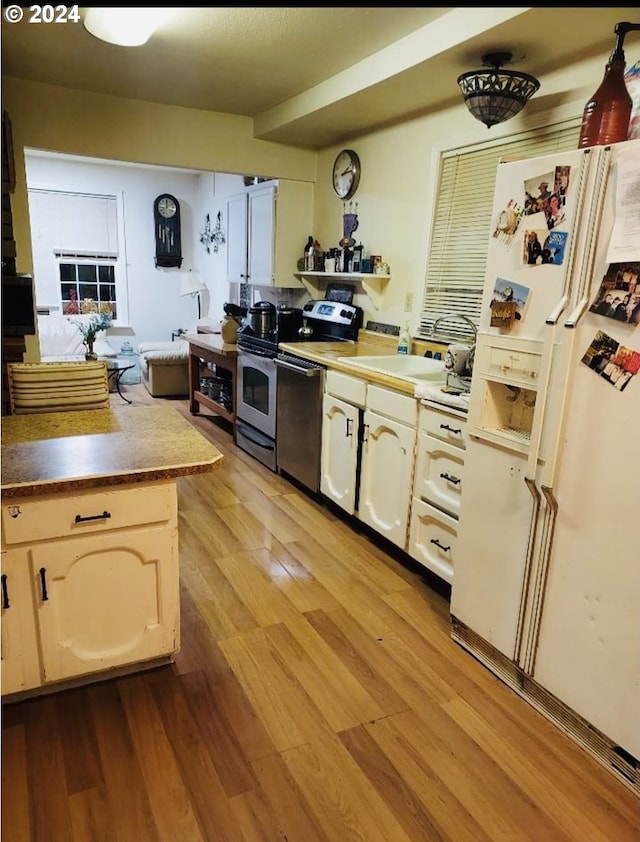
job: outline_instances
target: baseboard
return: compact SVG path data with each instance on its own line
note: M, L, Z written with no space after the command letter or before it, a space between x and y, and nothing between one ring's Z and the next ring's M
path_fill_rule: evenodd
M615 744L566 705L528 676L508 658L452 615L452 638L468 651L512 689L578 744L636 794L640 796L640 761Z

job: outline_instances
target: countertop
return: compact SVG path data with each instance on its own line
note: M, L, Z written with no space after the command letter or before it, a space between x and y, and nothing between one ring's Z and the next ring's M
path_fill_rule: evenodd
M346 362L337 358L379 355L386 355L394 353L395 344L387 347L375 342L359 339L359 342L321 342L307 341L283 343L278 344L279 350L286 352L338 371L356 376L369 382L378 384L414 396L415 384L377 372L367 371L351 366Z
M124 406L98 410L7 416L2 419L2 453L1 476L2 494L4 498L50 493L72 493L77 490L173 478L212 471L222 464L223 455L175 409L165 406Z
M355 342L319 342L307 341L280 343L278 349L327 367L359 378L421 399L428 403L453 409L466 414L468 407L468 396L460 396L443 392L441 386L420 386L416 392L416 384L396 377L351 366L348 361L337 358L394 354L397 340L380 341L373 338L363 338L362 331L359 340Z
M237 357L237 344L224 343L220 334L200 333L197 334L182 334L181 340L186 341L191 345L212 351L224 356Z

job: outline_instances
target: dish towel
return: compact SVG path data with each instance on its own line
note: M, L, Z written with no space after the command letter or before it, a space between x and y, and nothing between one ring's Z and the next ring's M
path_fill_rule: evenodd
M469 393L458 395L444 392L442 386L437 386L425 384L416 384L414 392L415 397L421 399L431 401L452 407L468 411L469 405Z

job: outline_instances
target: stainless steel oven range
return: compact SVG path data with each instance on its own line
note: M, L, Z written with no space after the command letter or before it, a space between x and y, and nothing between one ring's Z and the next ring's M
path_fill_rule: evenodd
M319 458L320 438L318 421L322 413L317 408L316 392L321 396L323 377L310 375L313 368L303 360L288 358L285 366L278 367L278 343L302 341L299 331L303 327L304 341L356 341L362 322L362 310L349 304L326 300L309 301L300 313L298 321L292 319L290 314L267 335L259 335L249 326L240 330L238 336L236 437L237 445L274 471L282 469L316 492L316 460L319 484ZM311 433L296 435L295 429L306 429L307 425L313 426ZM315 367L317 374L321 367Z
M272 470L276 470L276 373L275 357L277 353L277 342L247 335L238 335L237 378L236 441L238 445Z

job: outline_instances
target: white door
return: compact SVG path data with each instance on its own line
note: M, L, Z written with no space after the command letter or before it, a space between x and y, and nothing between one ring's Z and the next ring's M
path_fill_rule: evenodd
M275 205L276 189L274 185L250 191L248 197L248 267L249 283L256 285L272 285L274 281L273 273L274 269L275 215Z
M37 545L32 548L32 572L37 584L37 617L45 683L158 657L176 651L179 639L178 577L176 527L167 526L140 530L135 529L101 535L98 547L95 536L58 541L49 545Z
M358 515L361 520L396 545L404 549L406 545L409 510L411 497L414 450L416 434L415 429L367 410L364 416L364 431Z
M247 194L243 193L227 198L227 282L247 282Z
M353 514L355 510L356 476L359 430L359 409L335 397L325 394L323 400L322 450L321 459L321 491L324 495L342 508L349 514Z

